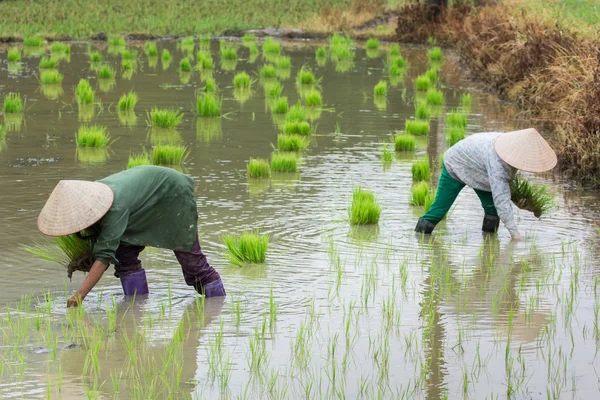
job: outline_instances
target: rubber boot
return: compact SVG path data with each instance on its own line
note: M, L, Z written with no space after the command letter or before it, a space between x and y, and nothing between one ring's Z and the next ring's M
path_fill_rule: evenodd
M429 221L425 220L422 218L420 218L415 228L415 232L429 234L431 234L436 225Z
M206 298L215 297L225 296L226 294L223 284L221 279L219 279L200 287L199 293L204 295Z
M122 285L123 291L125 296L141 295L145 295L149 293L148 285L146 278L145 270L143 268L139 271L127 274L120 274L120 280Z
M484 217L482 227L482 231L489 233L496 233L499 227L500 222L500 218L498 216L494 216L486 214Z

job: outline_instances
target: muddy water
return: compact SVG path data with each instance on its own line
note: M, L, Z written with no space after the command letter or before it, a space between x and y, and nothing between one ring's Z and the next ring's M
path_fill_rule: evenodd
M483 212L474 193L465 189L449 216L428 241L414 235L413 228L423 209L409 206L412 160L427 155L437 178L444 144L444 113L458 106L461 93L472 93L468 132L517 129L535 122L520 119L513 109L470 82L451 54L446 56L441 73L445 102L440 117L433 118L429 137L419 139L415 155L400 155L388 166L380 161L383 146L414 112L414 78L427 69L426 48L402 48L411 66L403 80L389 90L385 107L373 101L373 86L386 75L385 52L371 59L359 48L352 69L341 73L330 59L323 67L315 63L313 44L287 43L283 52L293 60L289 78L281 80L291 105L299 99L294 77L301 65L308 65L321 80L324 108L314 123L315 133L297 174L278 174L267 180L248 180L244 169L249 157L269 158L278 133L259 82L258 71L265 61L248 59L248 50L241 46L235 72L246 71L255 78L252 96L241 104L232 89L233 72L219 66L218 43L212 43L216 79L225 117L208 121L195 116L195 93L204 85L199 71L183 77L177 69L183 55L174 42L159 42L175 56L168 68L145 57L141 45L136 69L131 77L123 76L119 56L97 47L118 72L113 86L102 91L87 58L88 44L76 44L58 67L65 77L59 97L39 85L37 56L26 56L17 71L0 53L0 95L16 91L27 99L22 120L13 121L0 153L0 301L13 311L2 313L2 397L235 398L505 398L598 397L597 360L599 298L596 290L598 232L596 194L576 192L569 182L551 174L534 178L546 182L557 195L558 209L540 220L515 208L517 221L527 240L514 244L503 226L496 239L483 236L480 229ZM64 267L37 261L18 247L42 239L35 229L36 216L59 179L98 179L126 168L128 156L165 139L147 128L146 112L153 107L181 109L186 115L174 139L188 146L190 154L184 170L196 180L201 245L223 277L229 295L224 301L211 299L199 305L193 291L186 286L172 252L150 248L142 255L152 294L132 303L122 297L119 282L110 271L85 302L84 313L73 320L65 315L64 300L83 281L80 272L69 283ZM73 138L84 117L78 110L72 91L80 78L90 79L102 103L88 121L106 126L114 141L106 153L78 152ZM266 265L240 268L228 265L220 238L223 233L237 233L257 229L272 236ZM355 184L374 191L383 209L378 227L350 227L346 217L350 195ZM134 118L125 123L115 110L118 98L131 89L140 95ZM160 374L175 343L178 347L174 375ZM94 370L89 337L104 331ZM117 314L117 332L110 331L106 309ZM33 296L32 305L17 302L24 294ZM130 360L131 342L137 359ZM45 320L42 328L30 321Z

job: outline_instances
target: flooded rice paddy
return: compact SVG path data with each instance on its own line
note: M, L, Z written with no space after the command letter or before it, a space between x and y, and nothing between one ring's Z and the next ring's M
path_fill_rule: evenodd
M518 225L527 239L514 243L503 226L497 236L484 236L480 230L483 213L476 194L467 189L430 239L412 232L424 208L409 206L412 161L428 156L435 183L440 172L439 159L447 147L445 114L459 107L462 94L471 93L467 132L515 129L536 123L519 119L513 110L470 82L452 54L444 54L439 84L445 100L432 117L429 135L418 137L416 152L395 154L391 162L382 162L383 148L415 113L415 78L428 69L427 47L401 47L409 66L401 78L389 79L386 46L377 51L356 47L353 63L315 60L315 43L284 42L281 52L291 58L291 67L278 70L277 77L291 106L302 100L295 76L303 65L314 71L323 100L322 108L308 110L312 131L310 146L302 152L297 173L274 173L269 179L248 179L245 166L250 158L271 158L284 117L272 114L259 71L270 60L233 40L238 62L221 61L218 41L211 42L214 69L180 73L180 61L186 53L175 41L160 41L157 48L169 50L173 57L170 64L144 54L143 43L127 47L138 52L131 71L123 71L121 49L99 44L74 44L56 67L65 76L61 85L42 85L39 80L39 55L26 49L20 62L7 63L6 52L0 53L0 97L17 91L25 101L23 113L3 115L8 136L0 142L0 302L4 306L0 319L0 397L5 398L275 398L521 399L598 398L599 309L597 195L577 192L557 175L537 176L557 194L557 209L539 220L515 207ZM126 168L129 156L164 142L185 144L190 154L182 169L196 180L201 245L225 280L227 298L202 300L182 279L181 268L170 250L148 249L142 255L152 293L146 298L124 299L118 278L112 277L112 267L78 310L65 310L66 299L84 279L78 271L69 282L65 267L38 261L19 247L44 240L36 231L36 217L59 179L96 180ZM221 235L255 230L271 236L265 265L230 266ZM354 186L373 191L382 210L378 225L350 226L347 212ZM197 118L196 97L210 75L215 79L222 102L222 118ZM75 135L81 124L105 125L113 141L107 150L76 148ZM152 107L181 109L185 118L175 131L150 130L147 113ZM79 108L73 92L80 78L88 78L96 92L96 105ZM87 53L97 50L117 74L111 81L100 81ZM124 114L115 107L120 97L132 89L140 97L134 113ZM245 70L253 80L251 93L233 90L233 75ZM373 98L373 87L382 79L390 82L385 98Z

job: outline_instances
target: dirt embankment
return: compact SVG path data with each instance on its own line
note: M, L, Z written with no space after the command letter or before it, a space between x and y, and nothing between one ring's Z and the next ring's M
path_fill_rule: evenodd
M427 19L426 10L418 6L410 6L399 12L396 39L402 42L424 42L431 35L439 41L456 47L474 73L502 95L519 105L523 111L538 119L541 124L557 133L552 140L559 157L561 169L584 183L600 186L600 41L579 37L577 33L551 26L524 13L517 15L506 6L497 5L478 8L464 7L449 10L438 22L431 22Z

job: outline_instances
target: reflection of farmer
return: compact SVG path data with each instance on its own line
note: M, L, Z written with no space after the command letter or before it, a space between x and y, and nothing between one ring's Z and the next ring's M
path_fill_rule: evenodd
M442 220L465 185L472 187L478 196L485 211L482 229L486 232L495 232L498 228L501 219L515 240L522 239L514 220L511 200L510 181L514 178L517 169L530 172L543 172L552 169L557 163L556 155L547 143L534 128L506 133L481 133L470 136L450 148L444 156L444 166L440 178L434 203L426 214L420 218L415 230L424 233L431 233L438 222Z
M148 294L145 272L138 257L146 245L173 250L182 268L186 283L207 297L224 296L225 292L220 276L209 264L199 245L197 231L197 212L194 194L193 179L172 169L152 166L140 166L115 174L96 182L66 180L59 182L39 215L38 227L42 233L52 236L62 236L87 231L96 239L93 249L93 263L86 278L75 295L68 300L68 306L76 306L98 282L111 262L115 262L115 276L120 277L125 295Z

